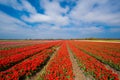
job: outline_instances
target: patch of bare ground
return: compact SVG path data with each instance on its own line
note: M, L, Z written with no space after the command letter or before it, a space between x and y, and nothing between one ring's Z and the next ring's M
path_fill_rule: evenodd
M59 48L58 46L56 49L54 47L55 50L52 55L51 55L49 60L47 62L45 66L38 72L34 75L29 78L24 79L27 80L41 80L40 78L40 74L41 75L44 73L46 72L44 72L47 66L48 64L49 66L50 61L53 59L57 52Z
M77 61L74 57L72 53L72 52L69 47L67 47L68 49L69 54L71 62L72 62L73 72L75 76L75 79L73 80L92 80L92 78L89 74L89 76L85 76L82 70L80 70L80 68L77 63Z

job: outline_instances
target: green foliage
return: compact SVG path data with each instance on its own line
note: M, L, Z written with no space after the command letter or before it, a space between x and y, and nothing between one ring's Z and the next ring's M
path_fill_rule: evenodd
M69 75L65 77L69 79L71 77Z

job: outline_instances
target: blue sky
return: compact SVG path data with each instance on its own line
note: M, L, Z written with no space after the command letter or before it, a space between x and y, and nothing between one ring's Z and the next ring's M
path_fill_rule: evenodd
M61 38L69 39L72 38L85 38L89 37L106 38L120 38L120 0L0 0L0 39L45 39L54 38L52 39Z

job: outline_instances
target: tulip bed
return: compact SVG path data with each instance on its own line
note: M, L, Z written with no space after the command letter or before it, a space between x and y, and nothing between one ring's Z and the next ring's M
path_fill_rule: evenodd
M76 76L75 71L78 72L75 70L74 72L73 66L77 66L77 70L80 70L84 73L80 73L86 76L86 80L88 79L92 80L120 80L119 76L120 76L119 71L120 73L120 44L118 43L114 44L116 43L90 42L85 41L69 40L55 40L57 41L51 40L53 41L48 41L45 43L38 44L17 48L6 50L0 50L0 80L24 80L29 78L36 80L75 80L76 78ZM74 57L75 58L74 63L76 60L77 64L75 65L73 65L71 61L68 49L70 49L71 53ZM82 80L82 77L81 79L78 80ZM109 69L108 67L109 65Z
M66 43L63 43L61 47L57 53L47 66L45 74L42 74L38 80L74 80L74 77L72 69L72 64L70 60L69 54L67 48Z
M5 70L18 63L25 59L30 57L38 53L43 50L51 47L59 43L47 43L49 44L45 44L41 46L40 46L37 48L25 51L15 55L10 56L0 59L0 71L1 71Z
M14 48L9 50L0 50L0 57L2 58L13 55L23 52L28 50L35 49L41 46L46 45L44 44L37 44L39 45L28 46L19 48L15 48L14 50Z
M48 43L43 43L30 46L20 47L22 48L15 48L8 50L0 50L0 58L8 57L9 56L14 55L27 51L34 49L36 49L42 47L47 45L45 44L49 45L54 44L54 42L52 43L46 42Z
M90 43L92 42L83 42L77 41L72 43L76 44L77 48L78 47L90 55L96 58L102 62L109 65L110 66L114 68L115 68L115 69L120 71L120 46L117 44L120 44L120 43L115 44L117 43L106 43L108 44L104 43L100 44L101 43L94 42ZM119 47L119 51L118 49Z
M17 64L9 69L5 71L0 72L0 79L3 80L20 80L18 79L24 76L28 76L35 72L39 66L43 64L46 59L50 56L53 51L51 49L49 50L46 49L41 52L29 58L18 64Z
M112 71L113 70L108 70L104 65L95 58L85 53L79 49L75 47L72 43L69 42L69 44L70 48L78 61L78 63L81 69L85 71L84 72L87 74L91 74L96 80L119 80L118 77L119 76Z

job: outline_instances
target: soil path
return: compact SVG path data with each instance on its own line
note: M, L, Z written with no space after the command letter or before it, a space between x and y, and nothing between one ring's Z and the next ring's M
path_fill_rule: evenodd
M90 79L86 79L86 78L83 73L80 69L78 65L76 60L72 54L72 53L69 47L67 47L68 49L69 54L71 62L72 62L73 72L75 76L75 80L88 80Z

